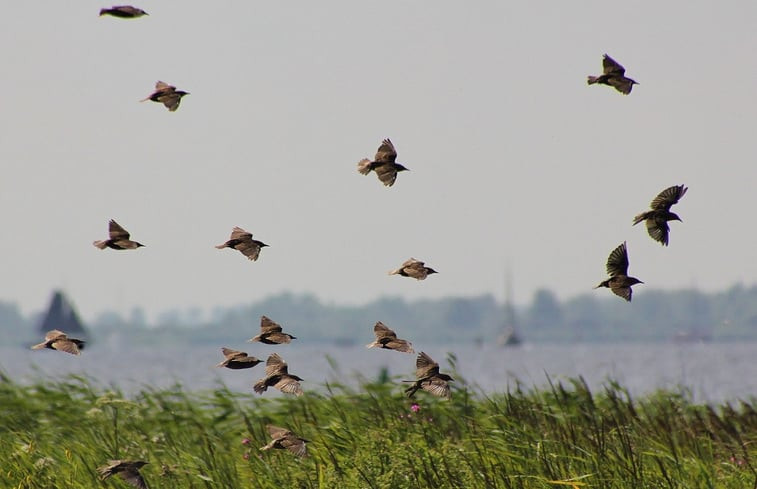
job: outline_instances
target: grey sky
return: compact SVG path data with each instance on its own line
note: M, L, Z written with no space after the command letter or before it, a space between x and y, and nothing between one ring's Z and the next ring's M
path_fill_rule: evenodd
M280 291L310 292L335 303L360 303L387 294L413 298L493 293L502 298L505 268L512 268L517 302L526 302L537 288L547 286L564 298L588 291L605 278L604 263L611 249L627 239L631 274L646 282L635 290L696 286L709 291L756 278L754 211L757 200L754 158L757 68L754 2L434 2L420 1L258 2L138 1L151 16L131 21L97 16L100 2L13 2L0 19L3 73L0 77L0 216L3 225L1 299L18 301L26 312L44 307L52 287L64 286L86 318L108 308L126 312L137 304L152 313L175 307L226 305L252 301ZM691 188L675 209L685 221L672 223L670 248L663 248L630 222L664 187L684 183ZM356 172L357 160L373 155L382 138L390 136L407 168L392 189ZM586 75L599 73L604 52L614 57L640 85L627 97L606 86L586 86ZM253 264L236 252L214 250L237 224L270 245ZM107 236L107 219L114 218L147 247L134 252L99 251L90 242ZM190 92L175 114L154 103L139 103L160 79ZM413 255L441 272L422 283L385 274Z

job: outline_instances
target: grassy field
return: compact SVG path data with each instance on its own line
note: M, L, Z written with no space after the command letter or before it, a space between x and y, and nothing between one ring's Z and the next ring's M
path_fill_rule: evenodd
M220 387L210 392L188 392L180 387L162 390L146 390L131 396L97 386L90 380L76 377L24 386L0 378L0 486L4 488L55 488L130 487L117 477L100 482L95 469L110 459L142 459L151 462L141 470L150 488L480 488L757 488L757 413L753 399L715 406L695 405L680 393L662 392L635 400L620 386L610 382L599 392L591 392L581 379L552 383L549 389L535 390L515 385L509 392L487 395L473 391L456 377L453 399L445 403L420 391L412 401L404 397L396 382L364 382L358 390L332 385L299 398L261 397ZM265 428L267 422L287 428L308 439L309 456L301 460L284 450L258 451L269 441Z

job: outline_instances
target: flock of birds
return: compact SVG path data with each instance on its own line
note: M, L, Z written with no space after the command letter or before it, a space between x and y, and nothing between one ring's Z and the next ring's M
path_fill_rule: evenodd
M669 242L669 221L682 219L670 210L688 190L683 184L664 189L651 203L651 209L637 215L633 220L633 225L645 222L649 236L666 247ZM415 380L402 382L412 384L404 390L410 398L420 389L435 396L446 399L452 397L449 382L455 379L439 371L439 364L423 351L416 358ZM253 391L262 395L270 386L284 393L298 396L302 395L301 378L289 372L288 365L276 352L266 359L264 376L253 385ZM625 241L610 253L606 265L609 277L594 288L606 287L627 301L631 301L633 284L644 283L628 274L629 263L627 246ZM372 170L383 185L390 187L395 184L398 173L409 169L397 162L397 152L390 139L384 139L379 147L373 160L364 157L357 165L358 172L367 176ZM596 76L588 76L588 84L605 84L628 96L637 81L625 76L625 68L605 53L603 60L603 74ZM228 240L215 247L219 249L232 248L254 262L258 259L262 248L269 246L240 227L234 227ZM103 479L116 474L135 487L145 489L147 485L139 470L147 461L111 460L108 464L97 469ZM267 429L272 441L259 449L285 449L300 457L307 456L306 440L285 428L267 425ZM416 353L409 341L398 338L394 331L379 321L374 326L375 340L365 346L412 354ZM99 249L132 250L145 246L130 238L130 233L114 220L109 221L109 238L92 243ZM247 341L275 345L288 344L297 337L284 332L280 324L263 315L260 324L260 333ZM46 334L45 341L33 346L34 350L46 348L77 355L84 346L84 341L68 337L64 331L52 330ZM189 93L159 80L153 92L143 100L161 103L170 111L177 111L182 98ZM249 369L263 361L242 351L222 347L224 360L216 366L234 370ZM413 257L388 274L423 280L437 271ZM148 15L144 10L131 6L116 6L101 9L100 16L108 15L120 18L136 18Z

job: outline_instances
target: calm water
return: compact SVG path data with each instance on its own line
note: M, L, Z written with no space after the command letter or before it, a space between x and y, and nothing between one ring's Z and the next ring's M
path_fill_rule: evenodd
M678 389L683 386L691 390L696 400L713 402L757 397L757 343L736 343L731 344L695 344L565 345L528 345L512 348L462 346L454 348L460 375L486 392L503 391L519 380L527 386L545 386L547 374L554 380L582 375L595 391L609 379L617 380L637 396L659 388ZM178 382L192 390L212 388L224 382L231 390L250 391L253 382L263 376L264 363L246 371L214 368L215 364L223 360L219 345L185 348L123 348L116 345L97 344L78 357L50 350L34 351L16 347L0 347L0 370L18 382L28 383L41 378L58 378L67 374L89 375L100 386L116 385L127 391L133 392L143 386L166 387ZM367 349L362 346L343 347L300 345L291 345L273 348L263 345L225 345L262 358L276 350L288 364L290 372L305 379L304 389L319 389L324 382L337 379L356 385L358 374L373 380L383 366L392 374L408 379L413 377L415 356L385 350ZM452 350L443 346L424 348L441 366L443 371L448 370L447 352Z

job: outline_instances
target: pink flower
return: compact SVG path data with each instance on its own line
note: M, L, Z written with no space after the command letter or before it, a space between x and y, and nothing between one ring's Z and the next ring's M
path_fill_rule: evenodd
M244 445L248 445L252 442L251 441L249 438L245 438L240 442Z
M410 409L414 412L416 413L421 410L419 405L414 403L415 404L412 404Z
M249 460L250 456L249 452L245 452L242 457L243 457L244 460Z

